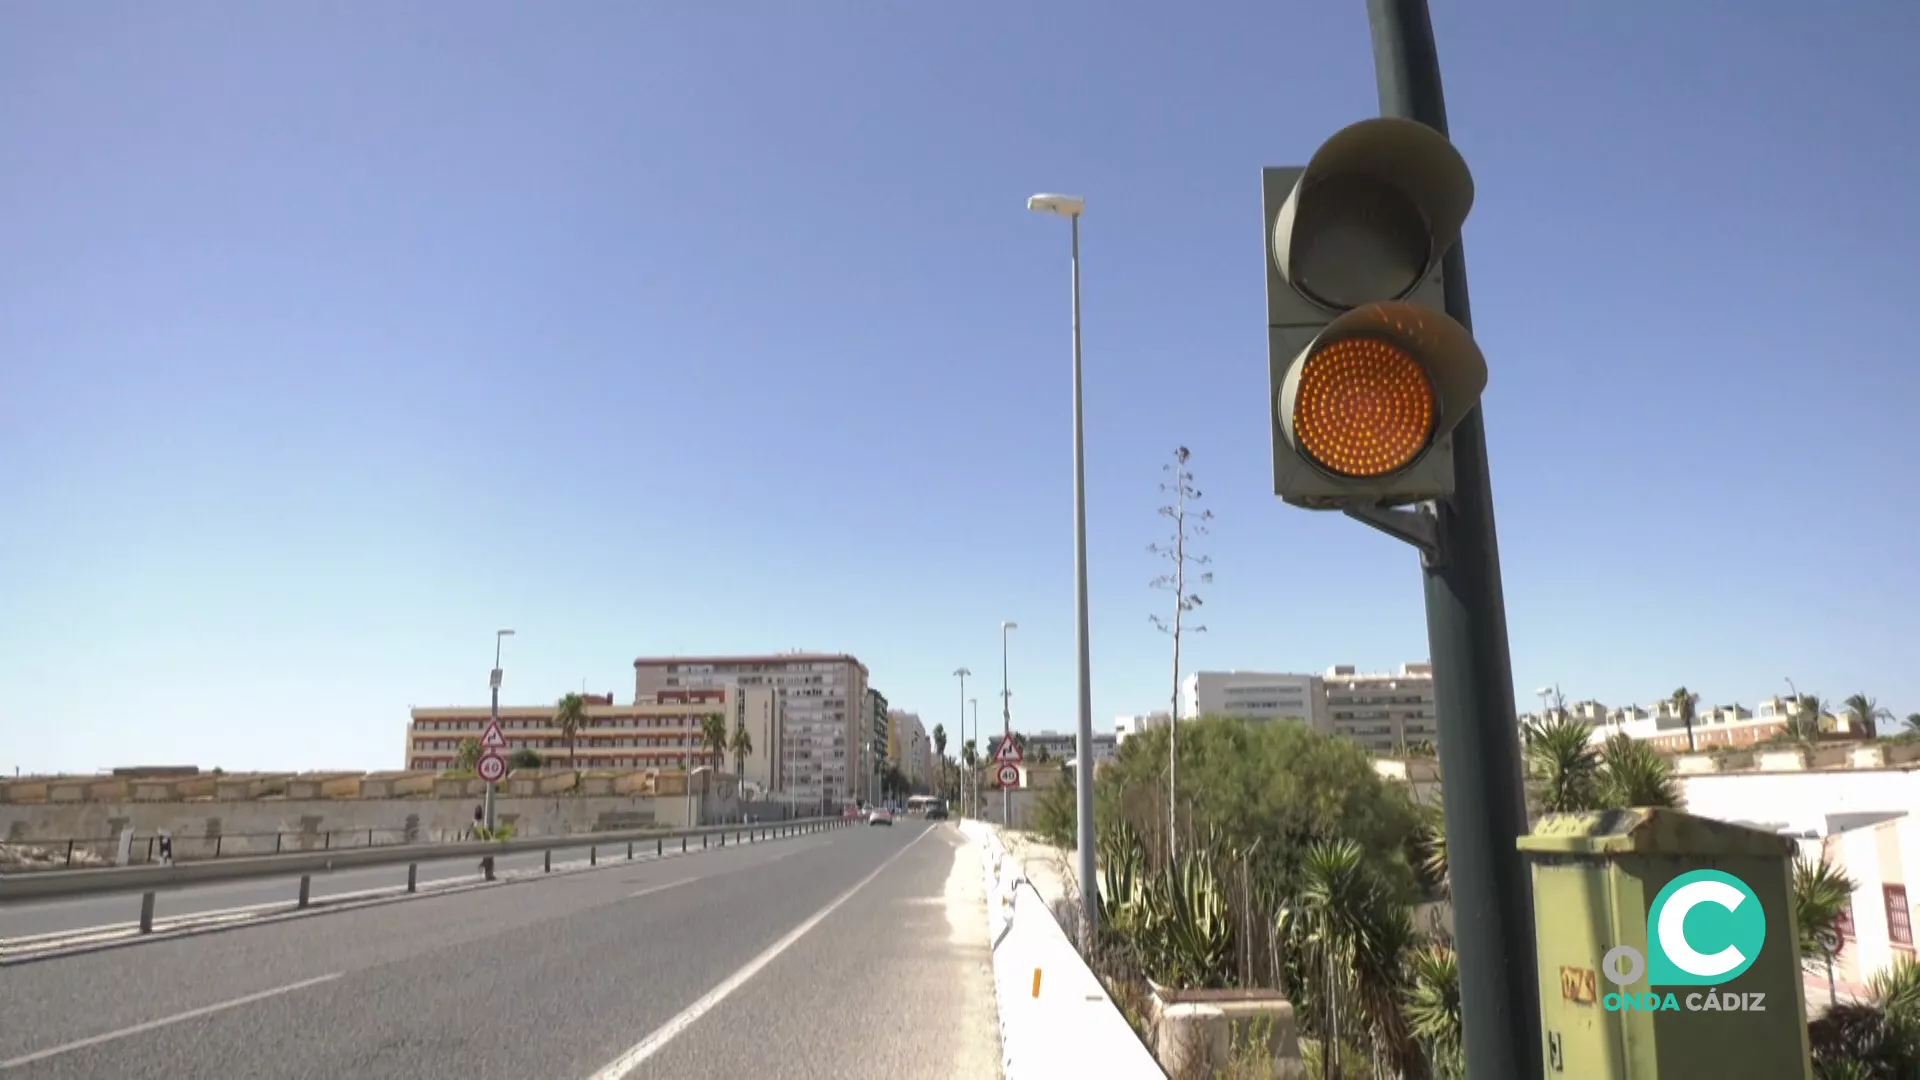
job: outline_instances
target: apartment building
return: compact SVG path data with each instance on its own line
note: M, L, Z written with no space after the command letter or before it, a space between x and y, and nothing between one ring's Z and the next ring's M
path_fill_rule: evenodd
M728 718L729 731L745 725L755 749L740 762L746 781L768 787L772 782L772 764L779 756L779 698L770 688L723 688L665 691L655 700L633 705L613 705L611 695L586 695L586 721L575 734L572 748L555 723L557 706L502 706L498 715L509 753L526 748L538 752L546 767L624 770L656 769L674 771L705 766L733 774L736 764L732 754L713 754L704 747L701 730L704 717L718 713ZM490 705L412 708L406 735L404 759L409 770L443 770L455 767L463 740L480 738L491 717Z
M1066 761L1077 757L1077 735L1072 732L1043 731L1025 734L1025 765L1032 766L1044 761ZM1094 731L1092 737L1094 762L1096 766L1112 759L1117 752L1119 740L1118 733Z
M1210 672L1190 673L1181 684L1182 717L1227 716L1251 720L1295 720L1307 723L1317 730L1329 730L1325 689L1321 677L1312 675L1241 671Z
M1438 746L1439 736L1436 715L1432 666L1428 663L1408 663L1391 673L1361 673L1352 665L1336 665L1319 678L1324 689L1327 725L1323 730L1353 740L1376 754L1397 754L1416 742Z
M797 652L761 655L678 657L644 657L635 660L635 702L648 702L669 691L734 688L771 690L778 703L776 717L782 729L773 767L777 787L801 801L819 800L830 804L867 797L871 781L861 764L862 721L872 715L868 668L847 654Z
M869 688L866 706L862 713L860 729L864 735L861 747L863 775L867 786L861 789L863 798L877 798L885 763L889 756L890 732L890 706L887 698L877 690Z
M885 742L885 757L897 765L910 782L918 784L928 781L932 775L931 755L932 749L925 724L916 713L895 709L887 713L887 734Z
M1589 724L1596 744L1617 735L1646 741L1665 753L1689 752L1690 742L1687 726L1674 702L1669 697L1646 705L1628 705L1610 708L1594 700L1520 716L1523 724L1564 716ZM1695 705L1691 741L1692 750L1735 749L1754 746L1785 735L1792 721L1800 715L1803 706L1796 699L1776 697L1763 698L1752 710L1738 704ZM1816 720L1823 741L1868 738L1851 716L1824 712Z
M1170 722L1170 713L1163 711L1145 714L1123 715L1117 717L1114 724L1116 747L1134 735L1156 727L1164 726Z

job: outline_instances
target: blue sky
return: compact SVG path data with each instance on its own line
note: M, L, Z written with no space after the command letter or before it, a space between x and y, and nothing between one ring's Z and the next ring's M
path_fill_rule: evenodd
M636 654L822 649L858 654L892 702L953 726L959 664L981 673L982 714L994 712L1000 620L1012 619L1016 727L1068 728L1074 713L1067 224L1023 210L1035 190L1082 193L1095 720L1159 706L1168 695L1168 642L1150 627L1160 464L1186 444L1215 520L1205 634L1187 642L1192 666L1382 669L1427 655L1416 556L1357 524L1280 506L1270 489L1259 168L1302 161L1321 137L1377 109L1363 3L794 4L752 3L234 5L12 4L0 47L0 767L88 769L139 761L246 767L394 766L409 704L483 703L494 628L510 625L507 699L535 703L581 687L628 696ZM1912 3L1540 4L1446 3L1436 15L1454 133L1480 184L1466 235L1477 330L1493 371L1486 401L1517 688L1557 682L1570 697L1648 700L1684 682L1715 702L1800 688L1919 712L1911 319L1920 233L1905 51L1920 29Z

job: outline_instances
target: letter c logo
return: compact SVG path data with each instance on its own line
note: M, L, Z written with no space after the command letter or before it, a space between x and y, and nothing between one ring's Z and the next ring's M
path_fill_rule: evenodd
M1682 886L1669 896L1658 917L1657 930L1662 951L1675 966L1692 975L1711 978L1719 978L1748 960L1735 946L1729 945L1712 954L1703 954L1692 948L1685 934L1685 918L1697 905L1711 903L1735 912L1748 897L1742 891L1720 880L1697 880Z

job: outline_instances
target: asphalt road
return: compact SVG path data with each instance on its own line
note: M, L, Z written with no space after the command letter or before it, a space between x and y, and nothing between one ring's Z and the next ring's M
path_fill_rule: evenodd
M47 961L5 970L5 1022L0 1024L0 1080L355 1077L436 1080L613 1080L715 1076L995 1080L1000 1058L978 852L952 826L903 821L892 829L858 827L790 840L611 868Z
M0 940L53 934L135 922L139 917L140 895L136 893L0 907ZM267 905L292 905L298 896L298 875L288 877L247 880L160 892L156 898L156 919ZM406 879L405 865L339 871L313 877L309 897L316 899L385 890L403 891ZM417 879L419 883L480 880L476 858L421 862ZM537 852L496 858L496 875L542 867L543 855ZM553 849L554 866L589 860L589 849L585 846ZM655 845L652 841L634 844L636 859L652 856ZM600 858L625 857L625 844L613 850L602 847ZM691 841L696 850L700 841L696 838ZM680 841L671 842L676 853Z

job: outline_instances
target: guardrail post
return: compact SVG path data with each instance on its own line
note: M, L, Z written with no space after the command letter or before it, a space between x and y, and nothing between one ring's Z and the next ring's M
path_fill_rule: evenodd
M551 873L551 851L550 849L543 852L543 873Z
M308 907L310 903L311 875L302 875L299 882L298 907L304 909Z
M704 851L708 846L708 835L704 833L701 835L702 841L702 847Z
M373 847L375 842L374 837L375 830L369 827L368 834L367 847Z
M482 859L482 872L485 881L491 882L495 880L495 873L494 860L492 856L488 856Z
M66 867L71 868L73 861L73 855L76 841L71 839L67 842L66 859Z
M590 848L590 866L597 866L597 845L592 845Z
M412 894L417 892L417 864L411 863L408 866L407 883L407 893Z
M664 853L664 838L656 838L656 858L663 857Z
M282 852L283 833L276 832L275 837L275 854L277 855Z
M681 853L684 854L688 851L688 843L687 838L683 835L681 838Z
M147 890L142 896L139 929L142 934L152 933L156 900L156 892Z
M632 841L627 841L627 858L630 862L634 856L634 846Z

